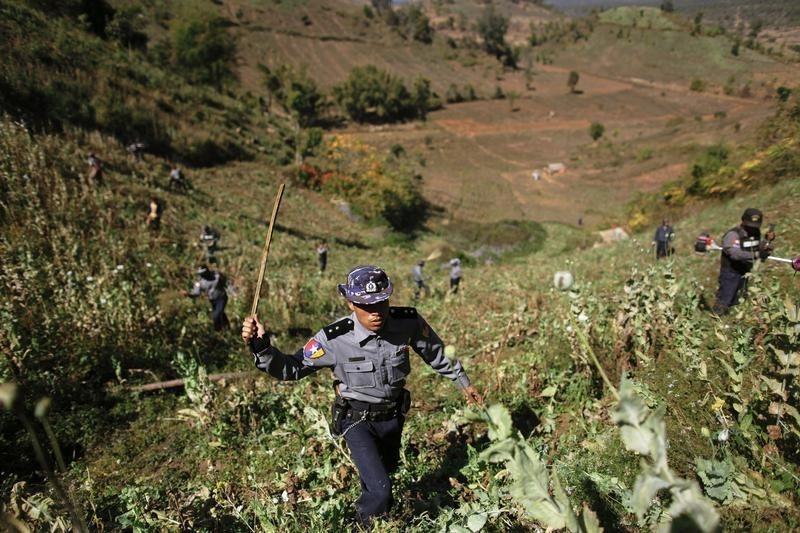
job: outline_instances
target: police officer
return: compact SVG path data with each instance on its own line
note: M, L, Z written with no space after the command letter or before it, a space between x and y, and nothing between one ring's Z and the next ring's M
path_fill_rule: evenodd
M195 272L198 277L191 291L182 291L183 295L193 298L197 298L202 293L206 293L212 309L212 318L215 331L221 331L229 326L229 320L225 313L225 309L227 302L227 279L219 272L211 270L205 265L201 265Z
M217 243L220 238L220 235L218 231L208 225L204 225L203 230L200 235L199 240L205 250L206 262L211 263L216 262L215 253L217 250Z
M762 212L754 208L747 208L742 215L741 224L727 231L724 235L722 240L721 263L719 277L719 287L715 304L713 308L714 313L721 316L727 313L730 307L736 305L746 289L746 281L745 274L751 271L754 263L757 258L764 260L769 256L772 250L771 242L775 236L773 231L769 231L762 241L760 230L763 218Z
M670 242L674 239L674 233L673 228L669 225L667 220L665 218L655 232L654 241L656 245L656 258L659 259L667 256L671 254Z
M356 503L357 517L362 526L369 528L373 518L388 513L392 504L392 484L390 476L398 467L402 431L406 413L410 405L410 396L404 385L411 368L411 349L440 375L453 381L462 391L468 403L484 403L481 395L471 383L460 362L448 360L444 355L444 343L414 307L390 307L389 299L393 291L392 283L383 270L375 266L358 266L349 271L346 283L338 285L339 292L347 301L351 314L323 328L299 350L290 356L271 346L264 325L255 317L247 317L243 322L242 337L254 353L256 367L281 380L296 380L328 367L335 376L336 399L333 410L332 433L343 435L359 473L362 492Z

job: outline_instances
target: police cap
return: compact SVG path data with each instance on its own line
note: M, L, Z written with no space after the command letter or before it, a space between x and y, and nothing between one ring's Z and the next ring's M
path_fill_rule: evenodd
M362 265L352 269L348 274L346 283L338 285L338 289L341 295L353 303L366 305L378 303L388 299L391 295L393 291L393 285L383 269L379 267L370 265Z

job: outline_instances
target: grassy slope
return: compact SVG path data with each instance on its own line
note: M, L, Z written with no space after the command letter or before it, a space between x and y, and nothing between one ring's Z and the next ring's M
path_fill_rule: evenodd
M559 256L556 243L574 237L554 226L546 226L549 237L544 252L503 264L467 267L462 295L443 298L447 274L432 260L427 267L436 296L419 305L491 400L509 405L520 428L548 450L555 471L579 499L591 500L608 526L633 523L611 494L605 495L586 480L586 471L615 476L631 487L636 463L619 449L616 433L605 417L608 401L591 383L591 369L576 362L564 326L570 300L549 288L552 272L566 268L575 273L579 297L596 322L595 349L616 382L619 359L604 332L626 300L623 287L632 270L649 271L651 291L664 270L674 271L685 290L713 298L716 258L696 256L689 251L697 230L721 234L747 205L759 205L781 230L778 253L789 255L800 248L800 220L794 214L800 202L800 181L794 177L772 189L708 208L676 224L678 256L650 270L649 233L612 247ZM247 529L243 523L317 531L344 520L356 491L352 473L336 468L345 456L314 428L330 399L329 377L321 374L297 384L279 384L266 377L212 386L210 400L191 400L178 392L135 397L121 386L111 386L105 423L113 438L99 434L84 440L85 450L72 465L70 478L82 501L95 507L88 514L108 529L127 524L158 528L176 520L191 528ZM395 304L410 304L411 289L406 272L421 251L384 245L377 234L344 218L330 202L307 192L289 188L273 245L262 311L278 332L277 345L289 350L303 342L305 335L288 332L316 328L345 312L333 286L351 264L377 261L387 268L398 286ZM472 455L483 446L480 430L448 435L443 429L459 402L453 387L418 365L409 385L416 399L407 430L405 460L398 477L398 489L403 496L391 529L404 522L410 530L425 531L462 520L449 514L479 489L496 483ZM256 269L267 215L279 177L249 163L192 174L196 189L189 197L171 196L164 237L146 254L180 284L181 263L197 252L171 257L169 241L190 242L202 223L209 220L224 230L219 268L232 273L240 292L228 307L234 323L248 307L248 287ZM727 353L727 342L705 344L700 357L707 361L710 379L698 382L678 353L664 344L653 365L640 362L633 372L655 402L666 402L671 465L682 475L691 476L694 456L708 457L726 451L700 435L701 427L721 428L705 405L694 407L707 394L722 396L729 382L712 358ZM796 523L800 519L788 510L785 495L724 515L726 527L751 527L754 520ZM176 301L169 289L160 300L163 314L185 324L196 341L205 336L206 310ZM217 363L198 353L210 368L245 369L251 366L232 331L212 344ZM316 276L313 245L319 235L333 241L330 275ZM127 173L110 173L110 189L127 191L130 197L143 197L150 191ZM681 318L712 337L717 323L702 309L683 308ZM798 293L791 272L781 265L769 263L767 273L794 299ZM496 528L533 528L528 520L511 514L492 522ZM553 399L537 395L550 384L559 390ZM749 303L742 306L739 320L750 326ZM450 477L475 488L451 489ZM124 368L121 376L133 382L142 378ZM272 503L286 489L289 502ZM727 452L742 453L732 443ZM735 328L733 316L724 323Z
M148 494L161 489L181 500L200 489L226 483L231 501L253 506L251 498L268 499L286 488L288 471L297 473L300 485L312 495L311 501L271 511L273 523L304 524L314 530L315 516L339 521L341 517L306 508L322 505L326 497L319 492L332 483L348 483L326 462L338 455L325 440L307 436L313 419L309 406L324 412L329 394L325 375L302 384L281 386L266 378L219 388L212 410L211 434L193 429L193 423L174 425L169 414L188 404L176 397L141 399L160 408L150 416L146 407L135 417L132 429L110 447L95 447L85 461L96 485L110 494L131 483L125 469L108 465L120 459L138 473L134 482ZM561 373L570 367L569 346L553 335L567 302L548 288L552 271L566 267L575 273L581 293L590 300L618 299L629 270L647 268L649 234L627 243L574 255L550 257L539 255L511 265L467 269L463 294L454 299L435 298L419 305L445 339L450 339L473 377L492 399L513 406L519 415L527 410L546 418L550 402L526 394L534 375L546 383L570 386ZM366 260L383 263L399 284L396 304L410 303L410 290L402 274L412 262L413 254L383 247L365 250L338 245L333 248L332 276L319 281L323 309L310 309L313 319L296 312L295 294L278 287L299 284L313 265L310 243L279 232L275 242L270 285L262 313L271 318L279 331L289 326L318 327L325 319L342 312L341 304L332 305L332 285L348 265ZM399 512L409 520L423 508L437 515L436 504L422 497L422 486L445 490L447 480L463 462L464 444L448 442L438 429L456 404L453 388L419 367L411 383L417 414L411 419L407 434L409 456L400 474L400 491L410 491ZM687 285L700 284L706 298L712 298L717 261L714 257L699 258L688 252L698 227L719 235L747 204L764 207L768 220L778 220L782 230L779 252L788 255L799 248L800 220L793 216L800 201L800 183L795 179L775 189L712 208L677 224L679 254L669 266ZM725 378L713 371L714 381L698 385L669 351L653 368L642 367L633 374L649 388L657 401L669 401L668 422L673 468L691 477L690 463L695 455L710 456L714 448L698 434L702 426L717 427L711 413L690 406L707 392L724 392ZM570 483L582 483L584 468L631 480L624 457L609 449L604 453L590 444L611 438L614 432L573 412L585 401L567 388L557 398L556 412L573 421L566 433L538 437L555 445L554 469ZM798 292L788 269L770 263L769 274L796 298ZM770 511L796 521L778 502L771 511L751 509L749 518L736 513L727 517L729 526ZM249 272L253 271L258 248L254 240L243 245ZM701 328L714 330L713 321L702 311L688 318ZM302 341L280 335L277 344L288 349ZM317 459L295 454L304 443L317 453ZM150 467L165 458L178 456L165 471ZM431 281L435 291L444 291L444 272ZM293 228L291 190L284 223ZM611 354L599 351L600 359L613 366ZM591 453L577 451L574 446L583 441ZM232 360L244 360L236 349L230 355ZM238 236L236 223L225 235ZM149 436L141 442L138 436L145 427ZM245 301L234 302L233 309L241 309ZM414 527L427 530L424 520ZM84 468L76 463L75 475ZM611 515L612 522L624 518Z
M53 418L62 418L78 428L59 427L59 433L76 455L69 474L71 485L98 528L183 528L215 530L281 529L322 531L342 522L357 491L353 473L337 469L346 456L319 432L317 424L331 397L328 375L320 375L298 384L278 384L265 377L213 386L207 399L174 393L134 396L118 384L109 386L102 410L69 418L73 404L55 404ZM556 256L564 241L584 241L585 233L545 224L548 237L542 253L505 263L467 268L462 295L443 298L447 272L432 260L428 267L436 295L418 306L448 341L490 399L510 405L517 424L544 451L578 502L583 500L600 510L605 526L634 529L635 520L618 505L618 495L601 493L585 476L592 471L615 476L632 488L636 458L624 452L607 417L607 393L595 385L591 368L573 359L574 351L564 327L570 301L550 288L553 271L568 268L576 274L580 300L592 316L596 351L616 382L620 353L615 352L609 328L626 299L623 287L633 268L643 272L650 265L649 233L618 246ZM100 213L118 213L111 228L100 224L96 240L122 234L132 245L123 257L154 263L160 282L148 282L148 302L159 310L162 337L145 340L160 350L148 369L162 379L176 375L169 362L181 351L189 352L210 370L250 368L249 356L243 354L233 330L222 336L208 336L206 306L178 299L176 289L189 283L189 267L200 258L200 250L192 246L201 225L210 221L224 232L219 267L230 274L240 292L228 305L232 322L238 322L249 307L248 289L258 263L266 219L280 177L264 164L239 164L188 174L196 189L186 197L163 192L164 161L151 158L138 167L126 159L119 143L106 137L78 132L40 142L46 155L75 182L87 147L100 147L108 162L108 186L95 194L89 187L83 193L97 200ZM287 192L272 250L262 311L278 332L277 344L288 351L306 340L297 329L315 329L345 312L333 286L355 262L378 262L387 268L398 286L395 304L411 303L410 265L429 249L386 244L381 231L349 221L333 204L315 194L292 188ZM397 486L402 496L395 520L384 527L427 531L466 521L452 510L479 499L479 492L497 484L496 469L478 464L474 451L486 445L480 428L447 433L448 418L461 403L453 387L418 365L410 385L416 399L406 435L406 451ZM763 468L737 444L719 444L701 436L700 427L722 428L708 408L707 394L724 396L730 383L714 357L729 357L731 340L714 341L714 330L738 329L733 316L720 325L703 311L683 304L681 319L708 335L699 356L706 361L711 379L703 382L664 338L653 364L640 363L633 371L657 402L667 403L671 464L682 476L693 477L693 457L732 454L746 464L738 467L763 487L775 479L771 463ZM789 256L800 250L800 220L795 215L800 199L797 175L775 187L727 203L706 206L694 216L677 224L679 254L672 262L656 265L640 285L654 291L666 268L676 272L687 300L698 291L707 299L713 296L717 260L688 252L696 232L707 229L717 236L735 222L745 205L760 205L782 233L778 253ZM724 508L726 529L798 526L797 512L786 505L796 485L785 494L742 508ZM142 234L141 219L145 199L154 192L167 198L163 235L153 237ZM332 242L330 274L315 275L314 241L322 235ZM796 302L796 280L785 266L768 263L767 274ZM511 512L491 519L490 528L534 530L530 520ZM90 266L108 274L119 258L100 252ZM124 359L120 377L132 383L155 377L142 375ZM737 318L746 326L759 327L749 302ZM558 388L554 398L538 395L550 384ZM654 311L653 322L665 326L663 316ZM94 430L76 438L82 424ZM672 340L686 332L674 330Z

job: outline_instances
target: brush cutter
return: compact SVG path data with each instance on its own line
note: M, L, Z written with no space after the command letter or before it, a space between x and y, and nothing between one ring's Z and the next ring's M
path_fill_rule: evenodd
M766 259L778 262L790 264L795 271L800 271L800 256L796 257L792 259L773 256L766 256ZM722 247L716 244L711 238L706 238L706 251L718 251L722 250Z

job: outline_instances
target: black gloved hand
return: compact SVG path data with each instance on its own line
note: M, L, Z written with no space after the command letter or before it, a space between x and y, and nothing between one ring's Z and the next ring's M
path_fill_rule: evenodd
M254 357L254 364L256 368L267 373L268 364L270 359L265 352L270 346L269 338L270 338L269 332L265 332L262 338L253 338L250 342L250 347Z
M773 250L772 246L767 242L762 242L759 248L759 258L764 262L771 254Z
M250 347L253 354L257 354L265 350L270 347L269 332L265 332L262 337L253 337L250 341Z

